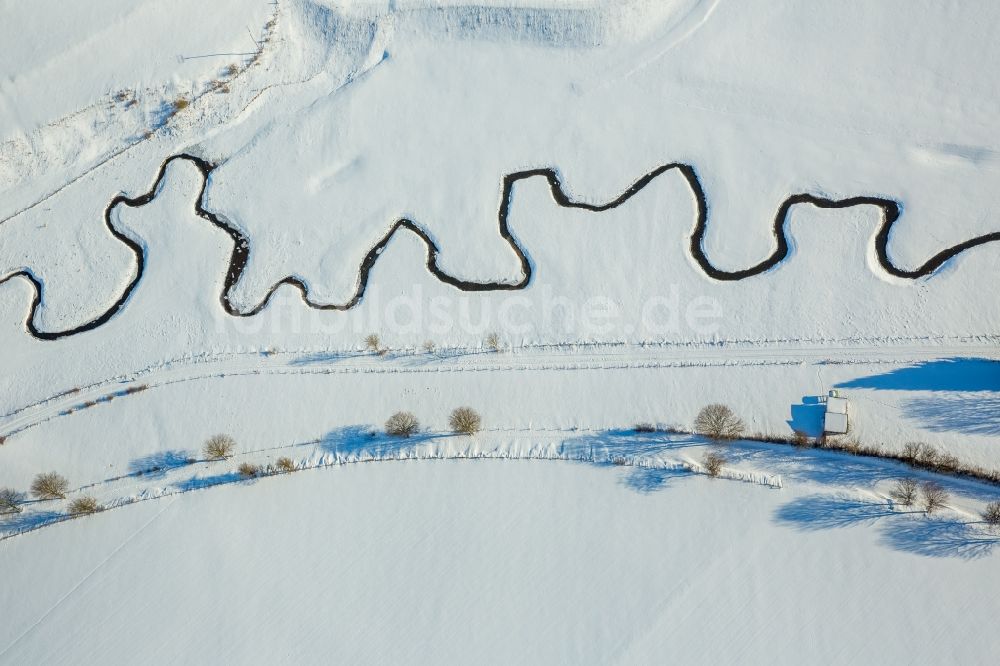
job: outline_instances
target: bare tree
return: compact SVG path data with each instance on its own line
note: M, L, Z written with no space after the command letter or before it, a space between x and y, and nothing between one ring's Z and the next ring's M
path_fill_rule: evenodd
M11 488L2 488L0 491L0 515L20 513L22 510L21 505L25 500L24 494Z
M918 464L928 468L936 468L941 456L937 449L933 446L928 444L923 444L920 450L916 461Z
M705 468L706 472L709 476L714 478L718 476L727 461L725 457L717 453L709 451L703 457L702 463Z
M918 486L918 482L912 478L902 478L896 480L889 494L891 498L901 505L906 506L910 506L916 501Z
M382 342L379 335L373 333L366 336L365 340L364 340L366 348L374 353L381 355L384 355L388 350L382 346Z
M485 346L490 350L494 352L498 352L501 350L502 344L499 336L496 332L492 332L486 337L485 342Z
M989 525L995 527L1000 525L1000 501L994 501L987 504L981 515L983 520Z
M419 428L419 423L416 417L412 413L406 412L397 412L388 419L385 425L386 433L393 436L404 437L409 437L417 432Z
M458 407L451 413L449 421L451 429L456 433L470 435L476 434L481 429L481 417L476 411L469 407Z
M31 486L31 494L37 498L44 500L65 499L69 486L68 480L53 471L49 473L43 473L36 476Z
M85 496L76 499L72 501L69 507L69 513L74 516L92 514L104 510L94 497Z
M904 445L900 455L903 460L909 463L913 464L921 457L921 453L924 445L920 442L906 442Z
M940 508L944 507L949 498L949 495L945 488L938 483L933 481L927 481L921 484L921 490L924 510L929 514Z
M235 447L235 441L231 436L224 434L218 434L209 438L204 445L204 454L207 459L212 460L220 460L229 458L233 455Z
M725 440L737 438L743 434L745 426L742 420L738 418L728 406L720 404L710 404L700 411L695 420L695 431L714 440Z

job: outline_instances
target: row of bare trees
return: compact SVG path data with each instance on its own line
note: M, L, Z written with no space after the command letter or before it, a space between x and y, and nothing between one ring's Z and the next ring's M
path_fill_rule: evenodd
M950 496L946 489L940 484L934 481L925 481L921 483L914 478L906 477L896 480L889 494L891 498L901 505L906 506L912 506L918 502L925 512L929 514L945 506Z
M34 479L30 488L30 494L36 501L65 500L69 489L69 482L66 478L55 472L39 473ZM0 488L0 515L8 515L21 513L27 500L27 494L11 488ZM73 499L68 508L69 515L82 515L95 513L104 509L95 498L88 496Z
M474 435L481 430L481 418L478 412L470 407L458 407L451 412L449 419L449 425L452 431L457 434ZM409 412L396 412L386 421L385 428L386 433L392 436L407 438L417 433L421 427L416 416Z
M364 345L367 350L380 356L384 356L391 352L389 348L383 344L381 337L376 333L372 333L364 338ZM499 352L504 348L504 344L498 333L493 332L487 335L483 342L483 348L493 352ZM421 349L426 353L433 353L438 348L433 340L427 340L421 345Z

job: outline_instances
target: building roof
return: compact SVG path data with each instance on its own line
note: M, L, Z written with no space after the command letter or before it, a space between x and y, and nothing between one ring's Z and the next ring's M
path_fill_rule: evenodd
M826 413L847 414L848 405L848 401L846 398L836 397L828 397L827 402Z

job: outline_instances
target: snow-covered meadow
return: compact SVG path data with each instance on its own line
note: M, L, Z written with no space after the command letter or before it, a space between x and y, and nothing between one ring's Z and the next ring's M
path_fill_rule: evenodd
M288 0L21 2L0 3L0 418L0 487L26 491L38 473L57 471L70 481L66 499L26 501L20 513L0 515L0 663L344 662L357 663L990 663L1000 648L991 629L999 535L979 515L1000 493L995 484L812 446L823 430L824 397L834 389L850 401L851 433L829 441L896 454L921 441L968 467L1000 470L1000 304L994 290L1000 234L997 212L1000 5L909 0L861 3L748 0ZM687 432L708 403L729 404L753 435L807 438L807 448L744 439L720 446ZM900 477L941 484L950 497L930 516L891 498ZM448 413L463 404L480 412L484 429L473 437L449 432ZM382 424L399 409L415 413L422 427L411 439L388 438ZM201 447L216 432L236 439L233 458L207 461ZM286 457L295 471L246 480L236 465L271 466ZM72 501L92 496L106 511L68 520ZM719 478L707 478L706 452L726 457Z

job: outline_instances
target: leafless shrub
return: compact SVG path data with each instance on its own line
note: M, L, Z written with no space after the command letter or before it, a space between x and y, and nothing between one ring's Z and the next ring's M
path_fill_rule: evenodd
M247 462L243 462L238 466L237 471L241 476L248 479L255 478L261 475L263 470L260 466Z
M864 455L874 457L878 457L883 458L888 456L882 445L875 445L873 446L862 444L860 451L860 455Z
M280 457L276 462L276 468L281 472L286 472L284 473L295 471L296 468L294 462L288 457Z
M0 491L0 515L20 513L22 510L21 505L25 500L24 494L11 488L2 488Z
M841 444L841 449L844 451L853 455L859 455L863 450L861 442L855 437L852 438L848 439Z
M702 462L708 476L715 478L719 475L723 467L727 461L725 457L717 453L709 451L704 456Z
M917 464L928 468L935 468L940 458L940 454L935 447L927 444L923 444L920 449L916 461Z
M431 340L426 340L422 345L422 350L426 353L433 353L436 349L435 343Z
M924 509L928 514L932 513L937 509L942 508L949 499L949 495L945 488L938 483L933 481L926 481L920 485Z
M1000 501L994 501L987 504L981 515L984 522L993 527L1000 526Z
M44 500L65 499L69 486L68 480L54 472L37 474L31 486L31 494L37 498Z
M233 62L232 64L228 65L225 71L225 75L231 78L235 76L235 75L239 73L239 66Z
M499 335L495 332L491 332L486 338L484 342L486 348L494 352L498 352L502 349L502 344Z
M176 113L189 107L191 102L186 98L182 96L176 99L173 104L173 112Z
M695 420L695 428L696 432L715 440L735 439L742 435L745 429L743 421L735 415L728 406L720 404L710 404L700 411Z
M131 386L125 389L124 393L127 395L132 395L146 390L150 387L146 384L140 384Z
M206 458L210 460L216 460L227 459L233 455L235 447L235 441L231 436L223 434L218 434L209 438L204 445L204 453Z
M103 507L99 504L95 498L87 496L73 500L69 506L68 510L69 514L75 516L92 514L103 510Z
M960 468L960 462L957 456L950 454L941 453L937 459L936 466L937 471L952 473L956 471Z
M619 466L627 466L629 461L626 457L622 456L614 456L611 460L612 464Z
M412 413L406 412L397 412L388 419L385 425L386 433L393 436L402 437L409 437L417 432L419 428L419 423L416 417Z
M793 445L799 448L804 448L809 446L809 439L808 435L804 432L799 430L795 430L793 434L792 441Z
M775 434L771 432L757 432L755 433L744 433L743 436L756 441L779 444L792 444L793 442L792 438L785 436Z
M380 336L374 333L367 335L364 341L366 348L372 352L378 354L384 353Z
M481 428L481 417L475 410L469 407L459 407L452 411L449 420L449 424L453 432L468 435L475 435Z
M900 458L912 466L921 467L939 472L952 473L970 470L963 470L961 463L957 456L942 452L931 445L919 442L909 442L904 445Z
M637 433L655 433L657 429L655 425L647 422L643 422L637 424L633 426L633 431Z
M891 498L901 505L906 506L911 506L915 501L917 496L918 484L916 480L912 478L902 478L896 480L889 493Z
M5 436L0 435L0 446L4 445L6 443L7 437Z

